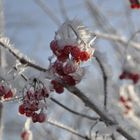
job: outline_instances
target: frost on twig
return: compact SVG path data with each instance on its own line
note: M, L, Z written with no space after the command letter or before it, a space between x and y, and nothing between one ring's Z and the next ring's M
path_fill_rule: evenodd
M21 64L32 67L40 71L42 71L46 72L48 70L44 68L39 66L40 65L36 65L35 62L34 62L28 58L28 57L23 55L20 51L15 48L14 48L12 44L10 44L10 40L6 37L0 37L0 45L6 49L15 57L19 60Z
M88 137L83 135L84 134L81 134L77 131L72 128L61 123L57 121L50 118L47 120L48 123L55 126L67 131L73 134L78 136L79 137L80 137L86 140L90 140Z
M90 137L93 137L93 134L97 135L97 138L99 136L103 136L108 137L109 136L110 137L114 132L115 134L116 128L117 130L117 125L106 126L103 122L98 122L94 123L91 127L90 132Z
M12 44L10 42L9 38L5 37L0 37L0 44L6 49L10 52L20 61L22 61L24 58L29 60L28 61L28 62L32 62L32 63L34 62L30 60L27 56L23 56L23 55L18 49L14 48Z

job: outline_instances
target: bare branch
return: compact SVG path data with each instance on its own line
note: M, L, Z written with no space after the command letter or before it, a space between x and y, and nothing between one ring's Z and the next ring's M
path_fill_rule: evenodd
M57 16L56 17L56 13L55 15L52 10L45 4L47 3L45 3L41 0L34 0L39 7L40 5L40 7L49 17L53 22L59 26L61 23Z
M107 84L107 75L105 71L104 67L101 61L98 57L98 56L95 55L96 60L98 63L102 72L103 79L104 87L104 109L107 110L107 93L108 95L107 89L108 85Z
M94 22L96 25L98 27L104 31L106 32L113 33L117 34L117 30L112 26L108 20L108 19L104 14L99 7L95 5L93 1L89 0L85 0L85 4L87 8L87 12L88 10L90 14L94 21Z
M66 87L71 93L75 95L82 100L85 104L85 106L89 107L90 108L96 112L101 118L101 120L102 120L106 123L110 125L112 125L119 124L115 121L113 121L110 117L109 119L109 115L105 113L105 112L100 109L99 108L96 104L93 104L95 103L91 101L88 97L84 95L85 94L78 89L79 88L73 87L66 86ZM118 125L116 129L117 131L118 132L122 135L129 140L137 140L134 138L123 129L122 130L121 126Z
M129 41L129 45L139 50L140 50L140 43L135 43L137 42L130 41L124 37L119 35L109 34L107 33L95 32L96 35L101 38L114 41L118 42L124 45L124 46L128 45L128 41Z
M67 12L66 8L64 4L64 0L59 0L59 5L61 13L62 16L64 20L67 20L68 18Z
M56 120L49 119L46 121L50 124L65 130L73 134L86 140L90 140L88 137L81 134L77 131L72 128L61 123L56 121Z
M4 48L8 50L11 54L19 60L21 64L34 68L40 71L47 72L48 70L47 69L40 66L36 64L28 58L26 57L15 48L10 44L8 39L6 38L8 40L4 41L6 39L2 37L0 39L0 45Z
M73 110L67 107L55 99L51 97L50 99L55 103L60 106L67 110L68 111L74 114L74 115L78 115L78 116L92 120L101 120L97 117L93 117L80 113Z

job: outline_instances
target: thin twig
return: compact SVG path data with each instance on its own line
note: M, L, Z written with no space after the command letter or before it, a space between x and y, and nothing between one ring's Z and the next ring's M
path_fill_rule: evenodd
M123 67L128 60L127 59L128 50L130 46L131 41L136 37L136 35L140 33L140 30L137 31L133 34L132 34L130 38L127 42L127 44L124 51L124 56Z
M27 58L22 54L19 52L20 51L15 48L9 43L4 42L2 38L0 40L0 45L4 48L8 50L13 56L19 60L21 64L34 68L40 71L46 72L49 71L45 68L43 68L43 67L36 64L28 58Z
M98 28L99 26L99 29L101 29L106 32L113 33L117 34L117 30L111 25L108 19L101 10L101 8L100 8L94 4L94 2L90 0L85 0L85 4L87 8L87 12L88 10L91 16L91 18L95 19L94 20L94 24L95 23Z
M74 115L78 115L78 116L86 118L92 120L101 120L97 117L93 117L80 113L73 110L67 107L55 99L51 97L50 99L55 103L60 106L62 107L68 111L74 114Z
M52 10L46 5L46 3L41 0L34 0L39 7L40 5L40 7L49 17L53 22L59 26L60 26L61 22L60 21L56 15L57 14L54 14Z
M123 36L106 33L100 32L95 32L96 35L101 38L114 41L118 42L124 45L125 46L127 46L128 45L128 41L129 41L129 45L135 48L138 50L140 50L140 43L135 43L137 42L131 41L131 42Z
M82 138L86 140L90 140L88 137L81 134L77 131L72 128L61 123L56 121L57 120L48 119L47 122L48 123L55 126L67 131L73 134Z
M59 0L59 5L62 17L63 17L64 21L68 19L67 11L65 5L64 4L64 0Z
M107 110L107 94L108 96L107 87L108 87L107 82L108 78L107 80L107 75L105 71L104 67L100 60L97 56L95 56L96 60L98 63L100 67L102 73L104 86L104 109Z

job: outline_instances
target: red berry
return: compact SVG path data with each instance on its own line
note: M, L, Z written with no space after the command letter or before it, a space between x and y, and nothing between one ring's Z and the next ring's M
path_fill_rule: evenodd
M59 61L57 61L53 64L52 68L53 67L57 74L62 75L64 75L63 68L63 63Z
M27 110L25 114L27 117L31 117L33 114L33 112L28 110L28 112Z
M74 63L66 63L66 64L63 68L63 72L67 75L71 73L74 73L75 72L77 68Z
M10 89L4 96L4 99L12 98L13 97L13 93Z
M38 116L38 122L42 123L46 121L46 115L43 113L39 113Z
M123 71L121 75L120 74L119 79L122 79L120 80L127 78L128 76L128 72L124 71Z
M39 108L39 102L35 100L34 103L32 100L31 102L28 106L28 110L33 111L37 111Z
M21 136L22 140L30 140L30 132L26 130L24 130L21 134Z
M65 75L67 76L63 76L63 79L66 84L70 86L74 86L76 83L75 79L71 76L69 75Z
M131 4L131 8L134 9L140 8L140 2L137 0L129 0Z
M56 92L59 93L59 94L64 92L64 88L60 83L55 80L52 80L51 82Z
M53 52L56 56L59 56L61 54L62 50L58 47L57 42L58 41L54 40L50 43L50 47Z
M80 59L80 52L81 52L80 48L77 47L77 46L73 46L75 47L72 47L71 52L72 57L76 60L79 61Z
M25 114L25 108L23 104L20 105L18 110L20 114Z
M64 87L62 86L57 86L57 88L55 88L55 91L60 94L64 92Z
M61 55L57 56L57 59L60 61L64 62L68 59L68 55L64 53L61 53Z
M39 122L38 121L38 114L37 113L33 113L32 115L32 119L33 123Z
M72 47L73 46L67 45L65 47L64 45L63 52L64 54L69 55L71 51Z
M85 51L82 51L80 54L80 60L83 61L87 61L90 57L89 53Z
M140 78L138 74L133 74L133 75L132 79L134 84L135 84L139 81L139 77Z
M131 8L133 9L137 9L140 8L140 4L131 4Z

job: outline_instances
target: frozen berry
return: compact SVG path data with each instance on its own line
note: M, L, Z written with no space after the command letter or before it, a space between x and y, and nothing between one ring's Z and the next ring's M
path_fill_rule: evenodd
M30 140L30 138L31 132L26 130L24 130L21 134L21 136L22 140Z
M51 83L53 86L56 92L59 93L59 94L64 92L64 88L60 83L55 80L52 80Z
M72 57L76 60L80 60L80 53L81 51L79 47L75 46L73 48L72 46L71 53Z
M33 123L39 122L38 121L38 115L39 114L36 113L32 114L32 119Z
M77 67L75 63L66 63L66 64L63 68L63 72L67 75L71 73L74 73L76 71Z
M74 86L76 83L75 79L71 76L69 75L65 75L67 76L63 76L63 79L67 85L72 86Z
M82 51L80 54L80 60L83 61L87 61L90 57L89 53L85 51Z
M22 103L19 107L19 112L20 114L24 114L25 112L25 108L23 104Z
M46 118L46 115L43 113L39 113L38 116L38 122L42 123L45 122Z
M4 94L4 99L12 98L13 97L13 93L10 89L8 92Z

